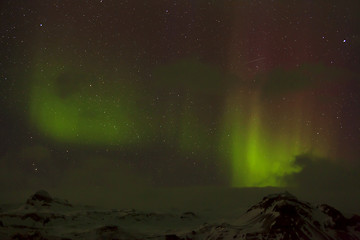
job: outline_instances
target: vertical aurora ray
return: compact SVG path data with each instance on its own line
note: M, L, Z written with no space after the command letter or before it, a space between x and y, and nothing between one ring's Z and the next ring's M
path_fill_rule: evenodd
M301 167L297 165L295 161L296 157L302 154L310 154L321 157L328 157L332 154L330 146L334 145L329 134L321 130L332 123L326 118L318 119L314 117L317 111L316 107L311 104L317 101L316 97L311 97L312 94L304 92L286 96L289 100L284 104L281 99L273 99L270 103L261 98L259 93L253 93L246 96L234 97L229 101L227 114L224 124L228 134L232 136L227 143L230 147L228 148L231 172L232 176L231 181L232 186L241 187L287 186L284 177L290 174L301 171ZM242 107L241 111L237 110Z
M229 95L224 108L222 150L223 156L228 159L231 185L237 187L286 186L285 176L301 171L301 167L296 165L296 157L302 154L309 154L324 158L333 158L339 155L336 149L341 145L336 140L337 131L335 126L337 117L342 110L336 107L334 96L339 96L344 73L315 60L304 49L312 34L304 34L298 31L292 33L288 31L287 26L277 24L265 27L264 22L268 13L264 13L261 18L256 17L258 31L252 31L254 25L240 14L235 17L232 41L228 47L228 70L240 79ZM278 52L278 43L283 41L275 37L271 41L265 33L273 27L277 28L272 31L277 32L279 28L301 40L295 42L293 47L294 53L289 54L289 51ZM252 41L242 42L238 40L246 35Z
M230 139L230 147L231 145L230 153L232 173L232 177L231 182L234 183L242 183L247 181L248 176L246 171L247 167L247 161L236 161L236 159L246 159L245 153L246 149L246 143L244 137L245 130L245 126L242 118L237 114L234 119L235 121L231 126L228 136L232 136Z
M263 102L257 93L253 93L247 99L245 96L233 98L232 103L228 105L229 109L226 117L224 129L227 129L226 134L232 137L227 141L229 153L231 173L232 174L231 181L232 186L241 187L285 186L286 184L283 179L284 176L300 171L302 169L295 164L295 157L313 150L315 145L311 138L312 133L311 126L304 126L302 116L303 104L300 97L294 97L294 103L279 110L274 109L273 107ZM314 151L318 155L324 155L327 153L321 149L326 145L325 141L319 143ZM246 100L247 104L241 104L239 99ZM240 112L236 106L243 106Z
M264 178L265 179L269 169L269 162L265 161L266 157L266 150L262 142L261 135L262 132L261 127L261 115L259 107L256 98L256 94L253 101L251 100L252 105L250 115L248 121L248 130L246 143L247 145L246 150L246 154L245 158L247 163L246 179L245 180L248 184L253 185L259 185L258 181L262 182ZM256 173L257 179L254 179L253 174ZM235 161L237 159L232 159Z

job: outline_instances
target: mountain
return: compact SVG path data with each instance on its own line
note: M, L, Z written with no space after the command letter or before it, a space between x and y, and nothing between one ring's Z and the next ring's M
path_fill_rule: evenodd
M249 209L238 223L244 223L244 230L245 228L248 236L255 236L255 239L310 239L360 239L360 234L359 229L360 223L357 215L350 219L345 218L338 210L328 205L324 204L314 207L309 203L298 200L296 197L287 192L279 194L275 194L264 197L263 200ZM250 237L244 239L253 239Z
M259 239L294 240L301 239L324 240L360 240L360 216L356 215L348 219L343 214L331 206L324 204L313 206L309 203L301 201L294 196L287 192L266 196L261 201L250 208L242 215L232 219L212 220L193 212L186 212L178 214L173 213L145 212L132 209L114 210L109 210L86 206L75 206L64 200L52 197L45 191L38 191L29 198L25 204L14 206L4 206L0 208L0 239L64 240L81 239L164 239L168 240L191 239L206 239L210 240L221 239L247 239L252 240Z

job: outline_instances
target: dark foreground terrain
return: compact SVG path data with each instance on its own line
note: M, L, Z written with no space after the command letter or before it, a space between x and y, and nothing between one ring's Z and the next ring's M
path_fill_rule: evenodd
M79 239L161 239L225 239L294 239L329 240L333 239L350 240L360 240L360 216L356 215L348 218L331 206L324 204L313 206L309 203L301 201L287 192L264 197L262 201L254 205L240 216L229 219L224 219L220 217L216 220L207 218L195 212L184 212L180 214L136 211L132 209L120 210L106 210L83 206L75 206L64 200L51 197L46 191L40 191L29 197L25 204L8 206L4 205L0 208L0 239L66 240Z

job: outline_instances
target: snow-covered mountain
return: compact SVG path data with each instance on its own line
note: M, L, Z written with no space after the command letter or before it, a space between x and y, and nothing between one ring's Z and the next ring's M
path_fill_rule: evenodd
M0 239L43 239L63 240L78 239L175 239L256 239L315 239L329 240L333 239L360 240L360 217L355 215L351 218L344 217L339 211L332 207L324 204L315 207L308 203L300 201L295 197L288 193L275 194L264 197L262 201L252 207L242 215L234 219L211 220L194 212L185 212L181 214L137 211L132 209L120 210L107 210L83 206L75 206L64 200L53 198L45 191L39 191L30 197L25 204L14 206L4 206L0 208Z

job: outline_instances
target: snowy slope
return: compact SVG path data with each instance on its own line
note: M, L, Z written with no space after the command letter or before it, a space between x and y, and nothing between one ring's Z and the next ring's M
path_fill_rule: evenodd
M118 210L105 210L82 206L74 206L64 200L53 198L45 191L39 191L30 197L25 204L14 206L4 206L0 208L0 239L55 239L59 240L74 239L207 239L349 239L360 239L360 216L355 216L349 219L344 217L339 211L325 204L315 207L308 203L300 201L295 197L288 193L269 195L242 215L235 219L212 221L193 212L185 212L181 214L136 211L132 209Z

